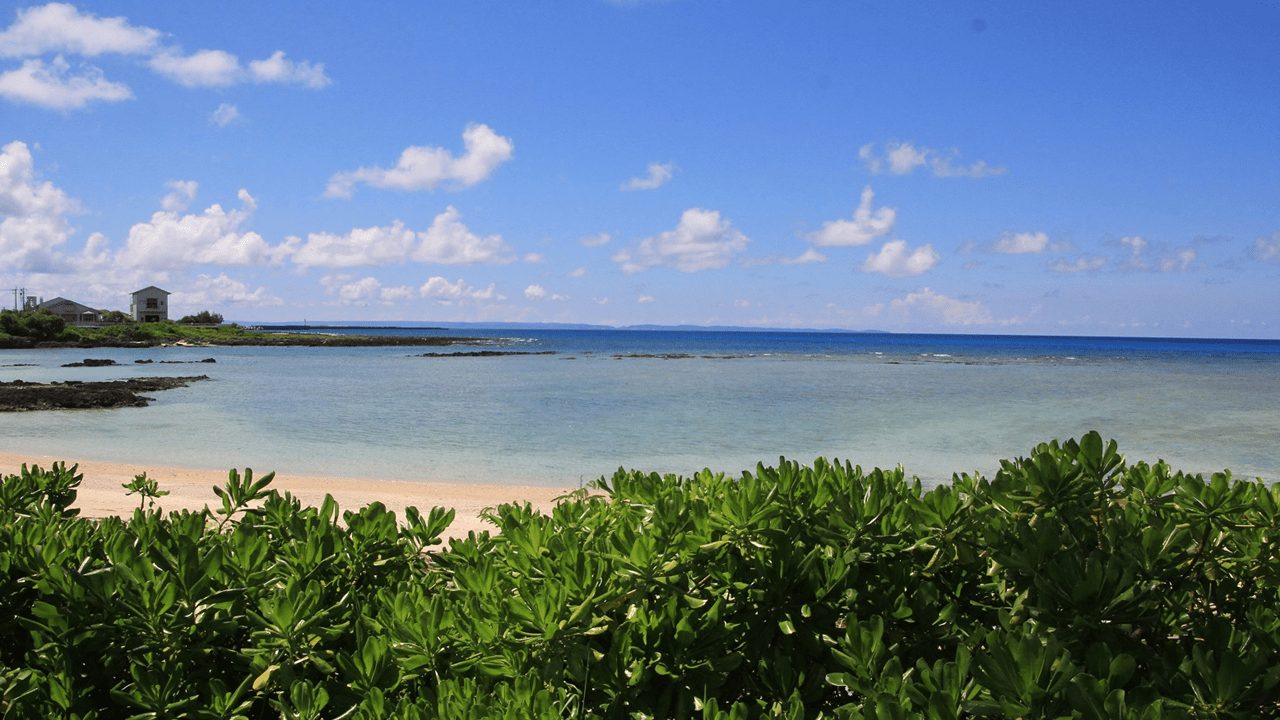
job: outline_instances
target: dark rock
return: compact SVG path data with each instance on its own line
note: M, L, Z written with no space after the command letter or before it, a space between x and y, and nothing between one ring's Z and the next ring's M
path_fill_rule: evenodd
M106 359L86 358L80 362L64 364L60 367L101 367L118 365L113 359Z
M151 364L155 362L153 359L137 359L133 362L136 364Z
M210 379L205 375L180 377L153 377L97 382L70 381L50 383L33 383L19 380L0 384L0 412L63 409L76 409L138 407L146 406L152 399L138 394L183 387L193 382Z
M449 353L423 353L411 357L419 357L446 358L453 357L490 357L524 355L553 355L558 353L555 351L509 351L484 350L480 351L464 351Z

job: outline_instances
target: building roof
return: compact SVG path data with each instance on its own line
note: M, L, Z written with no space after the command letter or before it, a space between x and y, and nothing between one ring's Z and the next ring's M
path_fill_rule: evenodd
M157 291L166 295L172 294L170 292L162 289L156 286L152 285L133 292L131 295L136 295L152 290Z
M43 302L35 306L39 309L46 309L51 310L55 307L70 305L74 307L77 313L91 312L96 313L96 309L68 299L60 297L57 297Z

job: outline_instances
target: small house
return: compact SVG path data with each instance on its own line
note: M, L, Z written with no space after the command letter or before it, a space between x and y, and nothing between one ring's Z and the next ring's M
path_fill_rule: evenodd
M130 315L136 322L156 322L168 320L168 313L167 298L171 293L155 286L150 286L131 293Z
M84 325L100 322L101 316L98 310L74 301L60 297L33 305L34 309L45 310L58 316L71 325Z

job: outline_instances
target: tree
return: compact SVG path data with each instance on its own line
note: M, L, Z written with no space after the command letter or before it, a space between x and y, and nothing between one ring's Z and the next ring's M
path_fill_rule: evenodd
M10 335L27 337L40 341L56 339L65 329L66 323L62 318L46 310L41 309L32 311L18 311L6 310L0 311L0 328Z
M213 313L207 310L203 310L194 315L187 315L181 318L179 322L185 324L207 324L218 325L222 324L224 319L222 315L218 313Z

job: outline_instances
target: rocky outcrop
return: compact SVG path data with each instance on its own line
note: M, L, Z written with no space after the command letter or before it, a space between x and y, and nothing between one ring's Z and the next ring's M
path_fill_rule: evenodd
M70 409L90 409L132 407L145 407L152 399L139 394L183 387L193 382L210 379L205 375L180 377L149 377L97 382L70 381L49 383L37 383L18 381L0 383L0 412Z
M552 355L557 354L556 351L511 351L484 350L480 351L473 351L446 352L444 353L436 352L424 353L411 356L413 357L445 358L456 357L491 357L525 355Z
M79 367L100 367L117 365L116 361L109 359L86 358L82 361L64 364L60 366L66 368Z

